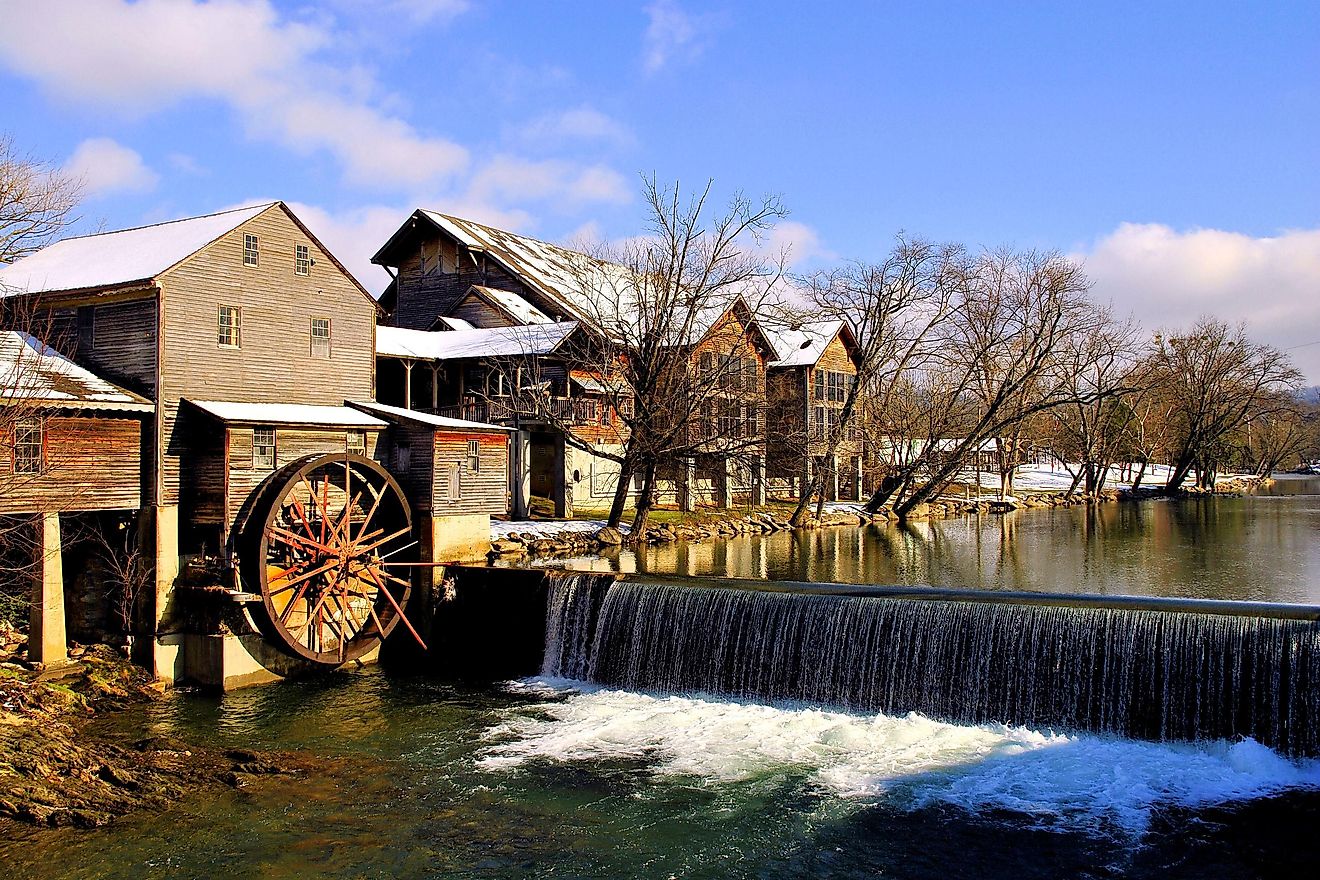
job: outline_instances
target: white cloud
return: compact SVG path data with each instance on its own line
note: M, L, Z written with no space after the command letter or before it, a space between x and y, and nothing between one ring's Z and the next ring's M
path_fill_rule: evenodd
M824 246L817 231L806 224L796 221L784 220L776 223L767 236L763 248L771 258L777 259L781 254L785 255L787 267L794 270L799 270L812 261L837 259L837 254Z
M1185 327L1204 314L1234 323L1244 321L1253 339L1286 349L1320 340L1320 229L1285 231L1275 236L1259 237L1205 228L1181 232L1164 225L1126 223L1075 255L1083 259L1097 299L1113 302L1121 314L1132 313L1148 329ZM1309 346L1288 352L1312 382L1320 382L1320 346Z
M471 7L469 0L385 0L379 14L401 13L415 23L427 23L434 20L445 22L451 20L468 11Z
M657 73L675 59L691 60L705 50L706 32L713 20L708 16L693 15L681 8L675 0L657 0L645 8L649 21L643 37L643 68L648 73Z
M554 144L575 140L595 140L624 144L631 143L633 139L632 133L623 125L605 114L588 106L584 106L563 111L542 115L528 123L521 131L522 138L528 141Z
M85 196L93 197L115 192L147 192L154 188L159 179L158 175L145 165L139 153L108 138L93 138L84 141L78 146L63 167L63 173L82 181Z
M407 186L451 177L465 169L469 158L466 149L444 138L426 135L367 101L375 86L358 66L320 63L318 53L334 44L336 35L325 25L283 20L268 0L139 0L50 0L7 5L5 26L0 29L0 62L34 79L61 97L121 112L142 114L201 97L234 107L252 136L304 152L324 150L337 158L350 182L384 188Z
M512 199L542 201L554 200L573 205L588 203L627 203L631 198L632 192L625 178L613 169L599 165L585 166L562 160L528 160L513 156L501 155L493 158L475 173L467 194L469 200L491 200Z

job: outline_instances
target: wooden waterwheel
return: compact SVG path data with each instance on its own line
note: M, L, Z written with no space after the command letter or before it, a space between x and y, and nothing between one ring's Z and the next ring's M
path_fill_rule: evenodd
M331 454L305 458L273 474L254 494L241 527L240 570L249 590L260 594L264 612L252 616L264 635L279 647L316 665L333 667L365 655L401 622L421 644L422 640L404 614L411 591L411 568L417 555L409 506L399 484L378 463L357 455Z

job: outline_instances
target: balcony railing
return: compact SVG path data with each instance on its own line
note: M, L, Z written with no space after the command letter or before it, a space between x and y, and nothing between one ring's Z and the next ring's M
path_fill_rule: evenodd
M598 424L600 415L600 402L590 398L556 398L541 399L538 405L521 404L511 400L493 400L471 401L460 405L439 408L435 414L448 417L497 424L507 424L518 420L522 421L553 420L572 425Z

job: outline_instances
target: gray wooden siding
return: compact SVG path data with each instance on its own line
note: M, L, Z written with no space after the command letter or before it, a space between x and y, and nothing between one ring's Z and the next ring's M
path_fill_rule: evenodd
M474 293L461 300L452 312L452 316L466 320L479 328L484 328L510 326L514 323L503 313L482 300Z
M184 397L210 400L337 405L350 398L368 399L373 396L375 307L279 207L275 206L226 235L162 277L162 387L160 391L162 437L161 502L178 503L183 437L175 435L179 400ZM241 348L222 348L218 343L217 325L219 305L236 305L243 311ZM329 358L312 355L310 330L312 317L332 318L331 352ZM257 234L261 260L256 268L242 265L243 235ZM295 275L295 244L307 244L315 264L307 276Z
M435 438L433 501L432 510L434 515L479 513L506 514L508 510L508 439L506 434L465 434L437 432ZM480 450L479 469L475 472L469 469L467 452L469 440L477 440ZM457 492L444 497L448 480L445 475L455 471L458 477Z

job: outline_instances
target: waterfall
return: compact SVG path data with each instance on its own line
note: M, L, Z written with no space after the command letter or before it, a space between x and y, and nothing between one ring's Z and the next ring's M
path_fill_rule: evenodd
M712 694L769 702L800 701L860 711L895 713L918 712L941 720L965 723L997 722L1041 728L1103 732L1159 741L1249 737L1292 755L1320 755L1320 625L1314 621L1180 611L790 593L614 581L613 576L584 574L551 579L544 673L632 690Z

